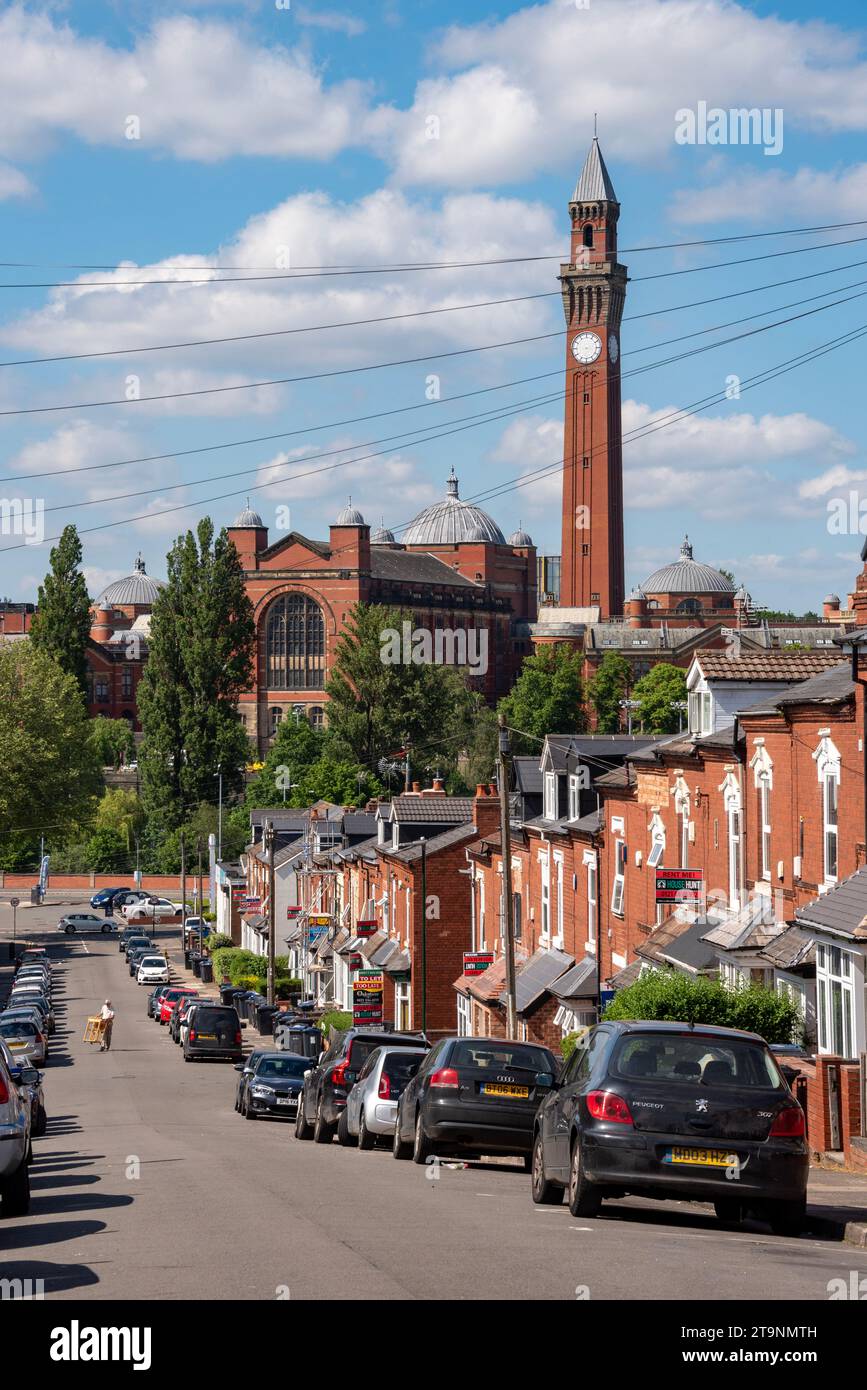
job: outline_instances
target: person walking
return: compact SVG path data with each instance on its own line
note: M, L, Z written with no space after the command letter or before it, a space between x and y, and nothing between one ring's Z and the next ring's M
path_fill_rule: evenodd
M110 1051L113 1023L115 1014L111 1006L111 1001L106 999L100 1011L100 1018L105 1021L105 1029L100 1047L100 1051Z

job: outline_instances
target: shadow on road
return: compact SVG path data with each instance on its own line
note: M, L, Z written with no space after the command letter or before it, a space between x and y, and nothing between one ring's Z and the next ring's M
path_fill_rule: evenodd
M41 1280L46 1296L80 1288L92 1287L100 1282L98 1276L84 1264L65 1264L34 1261L12 1261L0 1263L0 1280L13 1280L30 1281L29 1287Z

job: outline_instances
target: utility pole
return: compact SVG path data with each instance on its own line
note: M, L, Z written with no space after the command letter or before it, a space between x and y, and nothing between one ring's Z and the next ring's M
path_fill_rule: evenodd
M275 1004L275 900L274 844L275 836L273 822L269 820L265 823L264 834L264 843L268 856L268 940L267 963L267 982L266 991L268 1005Z
M409 736L405 734L404 739L405 761L405 792L408 793L411 791L411 780L410 743Z
M514 938L509 799L512 760L509 731L506 726L504 714L498 716L499 734L499 776L504 934L504 952L506 964L507 1037L514 1038L517 1030L516 1011L516 988Z
M203 911L203 887L202 880L203 876L202 861L202 841L201 836L197 836L197 856L198 860L197 873L197 913L201 922ZM201 938L201 929L200 931L200 940Z
M218 831L217 854L217 860L220 861L222 857L222 789L223 785L222 772L222 766L218 763Z
M180 836L181 891L181 938L182 936L181 945L182 950L186 948L186 936L185 925L187 912L186 911L186 866L185 843L185 836L182 830Z

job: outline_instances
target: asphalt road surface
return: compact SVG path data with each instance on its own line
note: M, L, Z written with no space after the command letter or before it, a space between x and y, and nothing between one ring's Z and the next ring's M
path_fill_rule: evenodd
M228 1063L186 1064L165 1030L145 1017L146 991L129 978L115 940L88 938L68 945L54 933L44 933L57 968L59 1025L45 1080L49 1133L35 1144L30 1217L0 1222L0 1278L43 1278L46 1298L84 1300L339 1298L358 1299L538 1299L827 1300L829 1280L867 1275L867 1251L813 1237L777 1238L759 1224L734 1232L721 1231L707 1207L626 1199L608 1203L598 1219L574 1220L564 1207L534 1208L527 1177L516 1164L440 1166L438 1178L412 1163L395 1163L388 1151L361 1152L297 1142L290 1122L245 1121L232 1110L237 1075ZM82 1042L83 1022L108 995L117 1012L112 1051L106 1055ZM45 909L28 915L27 933L39 941L35 928L60 914ZM9 970L0 971L0 997L5 996Z

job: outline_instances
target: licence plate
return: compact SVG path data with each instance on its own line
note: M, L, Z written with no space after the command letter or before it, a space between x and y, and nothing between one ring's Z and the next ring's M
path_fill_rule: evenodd
M15 1050L22 1049L26 1047L26 1043L22 1041L12 1041L9 1045L11 1050Z
M277 1104L283 1106L297 1106L297 1098L277 1098Z
M515 1086L492 1083L486 1083L481 1087L483 1095L488 1095L502 1097L526 1099L529 1095L529 1087L521 1086Z
M672 1164L684 1164L711 1167L728 1167L737 1162L736 1155L722 1151L675 1147L666 1151L663 1161Z
M216 1035L212 1034L206 1034L198 1033L197 1036L197 1040L202 1041L216 1041Z

